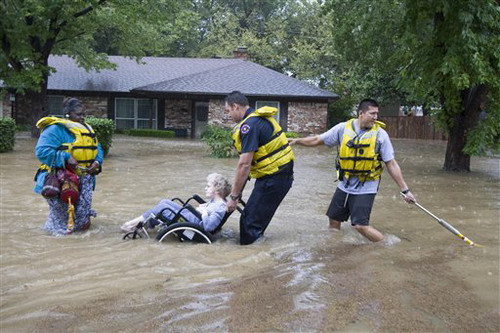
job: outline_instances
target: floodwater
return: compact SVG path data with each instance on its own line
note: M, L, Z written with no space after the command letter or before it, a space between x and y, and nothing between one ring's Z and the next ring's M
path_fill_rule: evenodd
M0 332L268 332L272 331L315 332L500 332L499 309L500 159L473 158L471 173L447 173L442 171L445 142L394 140L398 160L408 183L422 205L460 230L463 234L484 246L471 248L415 206L404 203L394 182L386 173L372 213L372 224L386 235L384 243L370 244L345 224L340 232L330 231L324 213L334 190L333 151L325 147L313 148L296 147L295 183L270 225L264 238L251 246L238 246L238 213L234 213L225 226L220 239L212 245L179 243L175 240L163 243L145 239L123 241L119 229L121 223L137 216L164 197L188 197L195 192L203 195L206 175L216 171L232 178L237 159L215 159L207 157L202 142L187 140L166 140L117 136L94 192L94 208L98 213L89 231L62 237L51 236L40 230L49 210L43 198L32 192L33 176L38 164L32 153L36 141L26 137L18 137L14 152L1 154L1 287ZM249 183L243 197L248 197L253 184Z

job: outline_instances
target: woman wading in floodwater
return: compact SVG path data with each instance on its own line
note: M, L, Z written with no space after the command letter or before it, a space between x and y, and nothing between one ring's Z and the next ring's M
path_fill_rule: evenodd
M66 202L66 196L62 195L46 199L49 205L49 215L43 229L54 234L66 234L75 231L87 230L90 225L90 217L97 214L91 209L92 199L92 192L95 186L95 176L100 172L104 154L100 144L98 142L94 130L84 122L84 112L82 102L75 98L67 98L63 103L64 118L52 117L44 117L38 121L37 126L42 132L35 148L35 155L42 164L35 178L36 184L34 189L35 193L41 193L45 178L52 168L56 168L59 179L63 178L75 185L74 191L76 202ZM64 194L65 189L63 185L61 194Z

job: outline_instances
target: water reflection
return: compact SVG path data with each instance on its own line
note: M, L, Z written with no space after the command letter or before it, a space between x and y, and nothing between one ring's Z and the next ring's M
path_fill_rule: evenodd
M325 147L316 149L296 148L296 182L266 232L265 240L244 248L238 245L238 214L234 214L226 224L220 239L214 245L192 245L175 242L159 244L151 240L122 241L118 226L165 197L188 197L194 193L202 193L207 173L218 172L232 179L236 160L207 158L202 144L198 141L142 139L118 136L98 180L93 204L99 214L89 232L62 237L49 236L40 230L47 215L47 205L41 197L31 192L37 162L32 153L35 142L27 138L18 139L15 152L1 155L1 331L103 331L190 331L195 330L224 331L357 331L362 330L385 331L499 331L499 195L500 163L498 159L474 159L470 175L440 172L445 146L440 142L395 141L397 156L407 182L421 204L485 247L472 249L420 210L403 203L392 180L386 173L372 215L373 224L387 236L385 244L369 244L346 224L341 232L329 231L325 211L335 188L333 152ZM245 192L248 196L252 186L251 182Z

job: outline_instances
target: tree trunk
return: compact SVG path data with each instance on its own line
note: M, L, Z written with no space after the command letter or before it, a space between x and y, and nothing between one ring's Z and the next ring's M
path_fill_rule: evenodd
M34 138L39 137L40 133L36 125L37 121L41 118L48 115L47 87L46 79L43 86L39 92L30 90L26 91L26 93L19 98L18 109L18 120L20 123L31 124L31 136Z
M47 92L49 72L48 65L48 60L51 48L41 48L41 47L37 38L33 38L31 42L36 53L40 53L36 66L42 69L42 75L38 91L32 90L30 89L25 92L19 100L17 112L17 118L20 123L31 125L31 136L36 139L41 134L36 126L37 121L41 118L48 115L48 107ZM53 43L53 38L46 43Z
M468 132L477 125L479 118L481 102L486 98L487 89L483 84L475 87L465 90L461 93L462 101L461 108L462 112L455 117L453 127L450 129L446 152L444 165L443 169L447 171L470 172L470 156L463 153L466 142Z
M461 114L456 116L454 121L454 125L451 129L449 135L446 152L444 165L443 169L447 171L459 171L466 172L470 171L470 156L464 154L462 151L465 146L465 132L466 134L468 124L465 124L463 112Z
M36 126L37 121L41 119L39 118L45 117L49 114L47 98L47 83L45 83L43 88L39 91L27 91L23 98L27 101L25 101L25 106L23 112L26 115L30 125L31 125L31 138L38 138L40 135L40 130Z

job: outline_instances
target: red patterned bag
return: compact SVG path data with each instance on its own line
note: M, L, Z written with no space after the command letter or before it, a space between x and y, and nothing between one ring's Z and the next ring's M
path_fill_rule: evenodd
M57 175L59 180L61 184L61 191L60 198L62 202L69 203L75 204L78 200L79 194L79 177L72 170L68 169L60 169Z
M45 177L43 186L41 191L41 195L48 199L58 198L60 194L61 190L61 185L56 174L55 168L51 170L51 171L47 173Z

